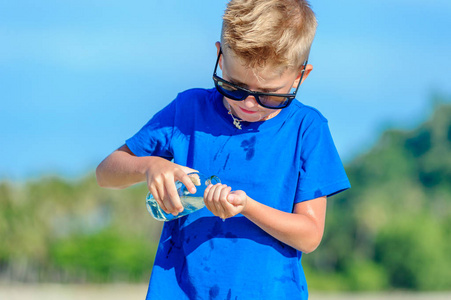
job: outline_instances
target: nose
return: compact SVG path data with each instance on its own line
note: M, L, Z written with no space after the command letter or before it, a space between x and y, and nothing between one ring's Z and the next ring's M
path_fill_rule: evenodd
M250 95L244 100L243 101L245 106L249 108L252 108L259 104L258 103L255 98L254 96Z

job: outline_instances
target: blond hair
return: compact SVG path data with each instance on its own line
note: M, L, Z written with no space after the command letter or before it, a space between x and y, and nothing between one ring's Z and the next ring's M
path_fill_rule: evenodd
M307 1L303 0L231 0L228 4L223 17L221 40L223 51L232 50L234 54L244 61L247 66L252 68L270 66L279 66L285 68L300 68L307 58L315 35L317 23L316 18Z

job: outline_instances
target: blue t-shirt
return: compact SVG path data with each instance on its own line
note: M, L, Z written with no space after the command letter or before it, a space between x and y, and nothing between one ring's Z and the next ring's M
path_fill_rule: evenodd
M192 89L179 94L176 99L156 115L136 134L125 143L136 156L160 156L196 170L206 175L215 175L234 190L243 190L250 197L261 203L285 212L292 212L294 204L323 196L330 196L351 187L329 131L327 120L316 110L302 104L296 100L275 117L263 122L242 122L242 130L237 129L222 102L222 97L216 90ZM163 229L150 280L147 299L307 299L308 293L301 261L302 253L272 237L241 214L223 221L211 213L206 207L187 216L165 223Z

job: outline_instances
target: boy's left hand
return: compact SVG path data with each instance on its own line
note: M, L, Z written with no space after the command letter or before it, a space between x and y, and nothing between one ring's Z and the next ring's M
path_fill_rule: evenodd
M243 211L246 206L247 202L247 196L245 192L240 190L236 191L231 191L231 187L223 184L217 183L219 184L208 186L205 191L204 196L204 201L208 209L215 215L223 219L230 218Z

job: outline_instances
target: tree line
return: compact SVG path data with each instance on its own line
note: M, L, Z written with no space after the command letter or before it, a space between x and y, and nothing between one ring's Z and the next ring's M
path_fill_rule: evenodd
M441 101L429 119L412 130L389 129L385 131L373 148L357 157L345 166L352 185L350 190L329 199L325 234L321 245L316 251L303 257L308 283L313 290L353 290L357 291L399 289L430 291L451 289L451 106L448 101ZM79 180L68 180L55 176L44 177L22 183L15 183L5 180L0 183L0 281L81 283L86 282L104 283L109 282L142 282L148 280L156 251L162 224L152 219L145 209L146 186L142 184L120 191L99 188L92 173Z

